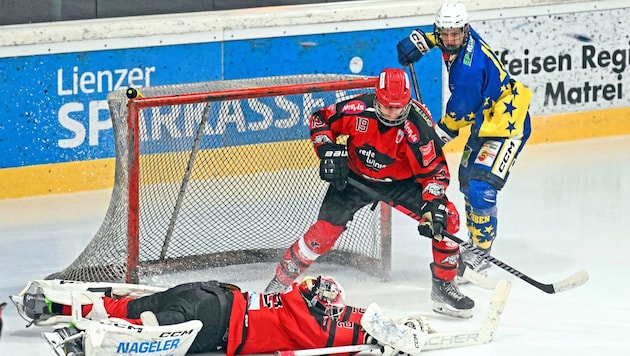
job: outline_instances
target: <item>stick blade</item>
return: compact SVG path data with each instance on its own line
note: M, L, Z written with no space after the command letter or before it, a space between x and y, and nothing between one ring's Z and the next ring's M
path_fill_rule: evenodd
M553 287L554 293L557 293L566 291L580 286L587 282L589 278L589 273L585 270L580 270L572 275L560 281L553 283Z

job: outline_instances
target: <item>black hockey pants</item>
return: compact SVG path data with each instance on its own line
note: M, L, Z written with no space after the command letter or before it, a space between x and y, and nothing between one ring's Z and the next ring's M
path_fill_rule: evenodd
M159 325L170 325L198 319L204 324L187 353L210 352L225 349L227 342L227 332L233 299L233 290L239 290L235 286L214 281L181 284L165 291L131 301L128 305L127 318L139 318L141 313L145 311L151 311L156 315Z

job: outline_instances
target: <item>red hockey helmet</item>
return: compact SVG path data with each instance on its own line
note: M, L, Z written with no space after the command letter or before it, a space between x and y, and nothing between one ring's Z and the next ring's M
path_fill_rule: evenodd
M298 289L310 308L316 307L332 318L336 318L342 313L345 306L345 293L343 287L335 280L331 277L317 276L319 277L306 277L303 281L298 284Z
M404 123L408 115L410 109L411 93L411 88L409 79L406 72L402 69L398 68L385 68L379 75L375 90L376 98L375 107L376 113L380 121L387 126L396 126ZM392 108L403 108L396 117L389 117L383 110Z

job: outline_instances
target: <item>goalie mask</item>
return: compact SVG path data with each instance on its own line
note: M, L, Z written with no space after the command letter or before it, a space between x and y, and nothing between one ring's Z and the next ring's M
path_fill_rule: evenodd
M345 293L342 286L331 277L306 277L303 281L298 284L298 289L310 308L316 308L322 311L327 315L335 319L342 313L345 306Z
M434 33L436 37L437 46L445 53L452 55L456 54L465 46L469 32L469 28L468 24L469 20L468 14L464 3L444 3L439 9L435 17L434 26Z
M411 92L410 82L406 72L398 68L387 68L382 71L379 76L375 91L376 97L374 105L377 116L380 122L387 126L395 126L405 123L410 110Z

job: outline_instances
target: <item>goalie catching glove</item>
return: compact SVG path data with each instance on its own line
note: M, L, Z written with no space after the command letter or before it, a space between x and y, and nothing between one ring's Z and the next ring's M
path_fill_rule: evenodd
M349 171L347 160L348 153L346 147L342 145L329 142L323 144L317 148L318 157L320 158L320 178L332 184L336 189L340 191L344 190L347 184L348 173Z

